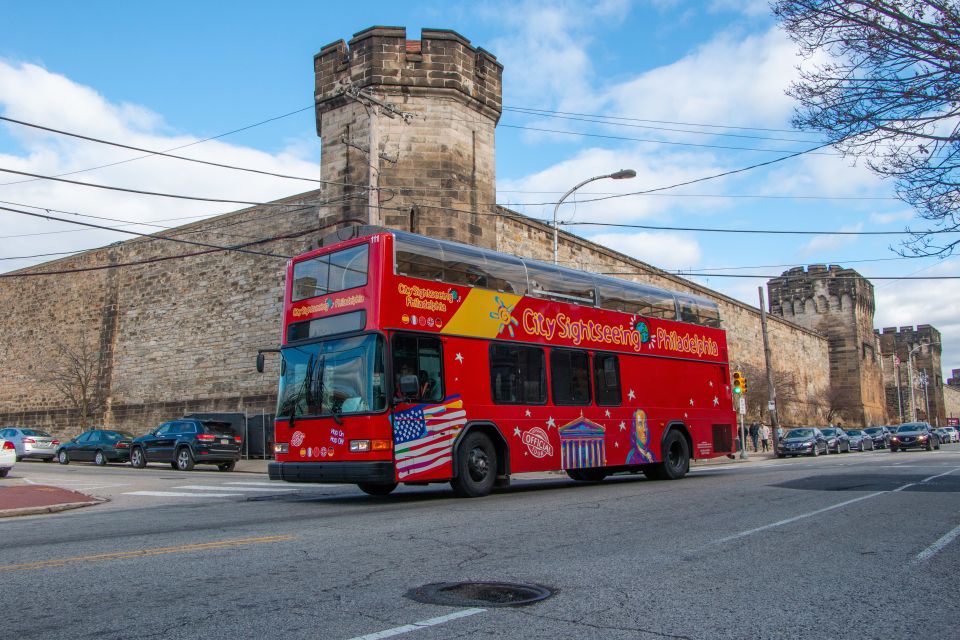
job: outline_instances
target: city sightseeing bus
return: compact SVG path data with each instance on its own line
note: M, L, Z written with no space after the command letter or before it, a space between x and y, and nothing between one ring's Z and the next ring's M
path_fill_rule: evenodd
M404 232L368 227L354 229L353 237L293 258L287 265L274 454L268 477L291 482L353 483L369 495L387 495L399 485L450 482L457 496L476 497L508 484L511 474L563 470L574 480L596 482L615 472L641 472L652 479L678 479L688 473L690 459L729 455L734 449L735 424L725 336L716 304L704 298ZM258 355L258 370L263 371L263 354Z

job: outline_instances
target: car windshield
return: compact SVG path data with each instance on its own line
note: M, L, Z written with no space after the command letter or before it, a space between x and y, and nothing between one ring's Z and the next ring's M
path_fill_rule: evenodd
M898 433L919 431L923 431L924 429L922 425L914 423L907 423L909 424L904 424L898 427L897 431Z
M786 436L787 439L804 438L814 437L814 429L794 429L789 432Z
M874 427L872 428L868 428L864 430L867 433L873 435L881 432L882 428L878 427Z
M863 434L864 433L860 430L850 430L845 433L850 436L859 436Z
M49 433L37 430L31 429L25 429L27 428L21 430L24 435L30 436L51 437Z
M384 340L376 333L355 337L330 339L282 349L281 375L277 416L334 415L380 411L386 408L386 392L384 370Z
M822 433L827 436L832 436L837 435L837 429L828 428L826 429L822 429Z

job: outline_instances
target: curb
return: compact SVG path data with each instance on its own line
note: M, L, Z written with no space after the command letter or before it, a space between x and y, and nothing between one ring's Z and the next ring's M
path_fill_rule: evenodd
M38 507L24 507L13 509L0 510L0 518L53 513L85 507L97 505L108 501L105 499L96 499L89 501L57 504Z

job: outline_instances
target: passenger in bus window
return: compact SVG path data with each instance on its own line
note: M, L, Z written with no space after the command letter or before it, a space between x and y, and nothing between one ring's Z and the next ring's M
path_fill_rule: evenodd
M417 375L414 373L414 369L409 363L404 363L400 365L400 371L395 380L394 394L396 399L400 400L413 398L417 397L420 389ZM404 393L404 382L406 382L406 386L409 391L411 387L417 390Z

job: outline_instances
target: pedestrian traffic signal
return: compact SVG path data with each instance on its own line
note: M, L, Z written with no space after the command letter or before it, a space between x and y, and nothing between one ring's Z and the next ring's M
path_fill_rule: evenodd
M744 390L743 377L740 371L736 371L732 373L733 391L734 395L739 395L743 393Z

